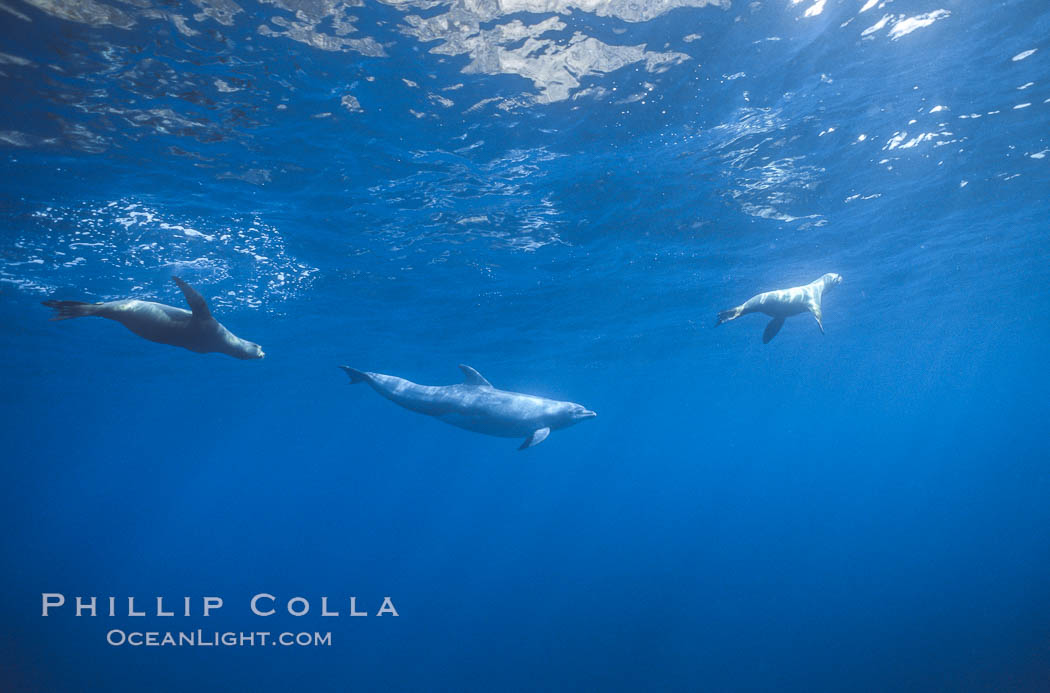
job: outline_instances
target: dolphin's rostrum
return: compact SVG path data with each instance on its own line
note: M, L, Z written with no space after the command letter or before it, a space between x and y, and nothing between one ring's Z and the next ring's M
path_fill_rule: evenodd
M547 399L529 395L495 389L480 373L467 365L459 365L465 377L463 383L446 386L425 386L394 376L361 371L345 366L340 366L348 375L352 383L366 382L381 395L407 409L434 417L452 425L472 431L500 437L526 438L519 450L536 445L545 440L551 430L565 428L585 419L595 417L595 413L578 404Z

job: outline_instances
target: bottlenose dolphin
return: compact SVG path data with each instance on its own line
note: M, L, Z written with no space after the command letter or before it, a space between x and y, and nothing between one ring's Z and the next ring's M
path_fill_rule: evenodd
M763 342L767 343L773 339L782 327L786 318L808 311L813 314L823 335L821 303L824 292L842 281L842 277L834 273L828 273L808 285L761 293L751 298L741 305L729 310L720 312L715 326L734 320L743 315L755 312L765 313L773 318L767 325L763 337Z
M118 322L137 335L151 341L181 347L197 353L219 352L241 359L259 359L265 356L259 345L235 336L213 317L204 298L192 287L178 277L172 277L182 291L191 310L187 310L155 302L128 299L97 303L88 303L76 301L46 301L42 304L55 310L52 320L61 320L89 316L104 317Z
M378 393L406 409L432 416L452 425L472 431L503 437L526 437L519 450L534 446L546 439L551 430L565 428L585 419L595 417L595 413L578 404L547 399L529 395L495 389L477 370L465 365L459 365L465 377L463 383L446 386L423 386L395 376L360 371L346 366L340 366L348 375L352 383L366 382Z

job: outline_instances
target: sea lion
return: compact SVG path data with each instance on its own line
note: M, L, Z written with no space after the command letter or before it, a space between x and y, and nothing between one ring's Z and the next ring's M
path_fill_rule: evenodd
M717 319L716 326L749 313L758 312L765 313L773 318L768 324L763 335L763 343L769 343L779 331L788 317L809 311L813 314L823 335L821 302L824 292L842 281L842 276L829 272L810 284L792 288L761 293L751 298L741 305L729 310L720 312Z
M199 292L178 277L172 277L182 291L191 310L187 310L155 302L128 299L97 303L49 300L42 303L56 311L51 320L61 320L89 316L98 316L117 321L134 333L150 341L181 347L197 353L218 352L241 359L260 359L265 355L260 345L241 339L233 334L213 317L204 299Z
M460 364L465 379L461 384L446 386L424 386L393 376L360 371L346 366L340 366L348 375L352 383L366 382L381 395L407 409L437 418L449 424L472 431L503 437L526 437L519 449L531 447L545 440L552 430L568 427L584 419L595 417L595 413L578 404L547 399L539 397L496 389L474 369Z

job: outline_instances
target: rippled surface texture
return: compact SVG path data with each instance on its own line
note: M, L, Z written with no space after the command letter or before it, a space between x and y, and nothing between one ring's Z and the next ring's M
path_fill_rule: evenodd
M1046 443L1050 180L1050 16L1045 2L933 0L171 0L0 0L0 356L3 360L0 609L7 627L0 659L5 690L383 690L1042 691L1050 680L1050 444ZM528 450L401 410L363 387L349 387L339 363L433 385L460 382L459 362L474 366L498 388L580 403L599 415ZM103 634L129 618L40 618L40 592L109 596L223 595L228 605L212 619L148 619L150 629L332 630L333 648L204 650L107 647ZM250 363L148 343L103 319L50 322L42 299L107 300L132 297L183 306L173 273L197 286L230 330L265 347L266 360ZM762 345L763 320L751 315L714 329L715 315L762 291L805 284L831 271L844 281L823 299L824 337L808 315L789 319L773 343ZM287 597L395 599L399 618L249 617L246 600L260 590Z

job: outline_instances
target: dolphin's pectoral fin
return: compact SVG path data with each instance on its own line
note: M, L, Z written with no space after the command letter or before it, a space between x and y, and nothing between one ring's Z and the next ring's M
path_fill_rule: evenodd
M777 334L779 332L785 321L785 317L775 317L766 326L763 336L763 343L768 344Z
M461 364L459 366L464 375L464 384L479 387L492 387L490 383L476 370L469 366Z
M182 291L188 304L192 311L194 318L201 319L210 319L212 316L205 300L201 294L179 277L172 278Z
M521 450L537 445L547 438L550 432L550 427L544 427L533 432L522 444L518 449Z

